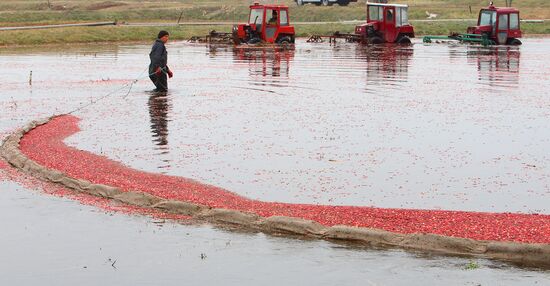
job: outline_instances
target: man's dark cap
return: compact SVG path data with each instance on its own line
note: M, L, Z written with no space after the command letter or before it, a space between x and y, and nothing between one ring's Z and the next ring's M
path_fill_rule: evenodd
M157 38L160 39L165 36L170 34L166 31L165 30L161 30L158 34Z

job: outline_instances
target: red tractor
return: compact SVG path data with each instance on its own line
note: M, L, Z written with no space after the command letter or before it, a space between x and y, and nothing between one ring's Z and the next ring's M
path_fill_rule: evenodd
M360 37L361 42L366 42L372 44L391 43L410 44L411 42L410 38L414 38L414 28L408 23L408 5L400 4L392 4L370 3L367 2L367 23L360 25L355 28L355 34Z
M358 42L366 44L398 43L401 44L411 44L411 38L415 38L414 27L408 23L408 5L400 4L373 3L367 2L367 22L355 27L355 32L351 34L341 33L337 32L330 36L328 36L331 43L336 41L337 38L343 38L348 42ZM322 42L324 36L314 35L307 42Z
M520 19L519 10L509 7L495 7L492 3L489 7L480 10L477 26L469 27L467 31L468 34L484 35L490 40L499 45L521 45L522 43L518 38L522 38L522 32L520 29Z
M250 11L248 23L235 25L233 28L232 37L235 44L247 43L252 44L263 42L269 43L286 44L293 44L295 41L295 31L294 27L290 25L288 7L284 5L260 5L259 3L255 3L250 6Z

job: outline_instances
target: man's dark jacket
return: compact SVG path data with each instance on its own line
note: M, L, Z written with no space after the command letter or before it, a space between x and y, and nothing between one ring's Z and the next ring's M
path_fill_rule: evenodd
M162 70L163 68L163 73L167 73L169 69L167 66L167 51L165 46L163 42L159 39L157 39L153 45L149 56L151 61L149 68L149 74L153 74L159 66Z

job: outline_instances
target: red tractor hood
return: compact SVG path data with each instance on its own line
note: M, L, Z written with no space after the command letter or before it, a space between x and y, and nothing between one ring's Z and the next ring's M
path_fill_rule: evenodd
M368 32L369 27L373 27L373 30L377 30L379 25L378 22L371 22L367 23L364 23L355 27L355 34L360 35L367 35L367 30Z
M371 26L375 29L373 30L378 30L380 23L381 22L375 21L371 22L369 22L365 24L363 24L363 26L367 27L370 26Z
M486 26L478 26L468 27L467 32L469 34L473 34L492 33L492 26L488 25Z
M256 24L242 23L238 23L240 24L235 25L233 29L233 32L238 38L243 39L246 37L246 31L248 28L249 27L253 30L251 31L256 31Z

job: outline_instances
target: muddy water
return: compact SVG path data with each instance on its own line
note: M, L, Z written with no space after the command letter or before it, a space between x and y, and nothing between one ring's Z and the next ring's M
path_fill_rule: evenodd
M142 76L147 63L148 46L112 46L62 47L43 50L1 50L0 136L33 119L71 110L115 90L114 95L78 113L83 131L67 140L70 145L112 158L139 169L194 178L252 198L277 201L421 208L550 213L547 142L550 137L545 128L550 111L548 56L544 52L550 40L531 39L521 48L488 49L460 46L416 45L411 48L386 48L360 49L352 45L310 45L302 42L292 51L216 48L178 43L169 46L171 67L176 73L167 96L152 95L149 81L138 81L129 92L119 87L134 78ZM0 208L2 235L1 282L65 285L88 277L93 285L98 281L121 284L150 283L175 284L183 277L195 283L242 284L243 274L255 269L254 275L244 275L246 280L268 286L282 283L353 284L362 280L374 285L410 283L419 285L447 283L451 285L541 283L550 280L548 273L516 268L496 262L475 260L481 267L467 273L464 269L471 259L425 256L399 251L381 251L342 247L324 242L309 242L222 231L206 226L187 226L166 222L160 226L150 218L109 213L69 200L38 194L3 178L0 164ZM117 261L115 270L108 261ZM32 69L32 86L28 81Z

